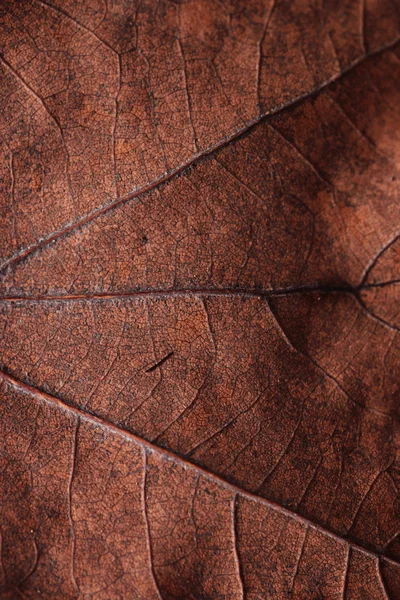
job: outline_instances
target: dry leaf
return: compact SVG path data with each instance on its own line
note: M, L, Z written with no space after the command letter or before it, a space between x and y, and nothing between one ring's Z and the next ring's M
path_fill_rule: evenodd
M1 129L1 371L0 597L4 599L273 600L296 599L395 600L400 598L400 345L399 276L400 256L400 5L397 0L271 1L170 0L164 1L1 0L0 9Z

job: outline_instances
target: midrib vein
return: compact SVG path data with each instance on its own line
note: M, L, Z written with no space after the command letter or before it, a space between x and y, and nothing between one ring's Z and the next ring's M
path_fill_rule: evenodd
M381 559L400 567L400 562L388 557L382 552L375 551L354 542L304 517L295 511L283 507L276 502L247 491L199 465L168 450L160 447L145 439L104 419L89 413L20 380L0 370L0 379L23 393L34 397L40 401L64 411L71 413L84 420L102 427L132 441L151 452L164 456L187 468L197 471L206 478L216 482L234 494L239 494L243 497L262 504L318 531L325 535L365 553L375 559Z
M92 221L98 217L110 211L121 204L139 197L159 187L163 184L178 176L188 168L199 162L204 158L218 151L246 134L266 119L294 106L315 95L335 81L339 79L356 67L371 57L384 52L395 46L400 40L398 35L394 40L370 52L365 53L338 73L321 84L316 86L312 90L298 96L286 103L279 105L264 113L248 121L245 126L237 129L231 134L218 143L194 155L186 162L160 177L130 193L115 199L89 213L85 216L40 239L13 256L0 265L0 273L12 267L28 256L67 234Z
M188 296L224 296L259 297L267 299L275 297L300 294L313 293L327 294L336 293L346 293L357 296L363 291L371 289L380 288L400 283L399 279L375 283L364 283L357 286L343 284L321 285L317 284L273 289L257 289L234 287L195 287L142 289L124 292L120 291L112 292L101 292L89 294L57 294L0 296L0 302L22 302L75 301L110 300L161 297L167 296L171 297Z

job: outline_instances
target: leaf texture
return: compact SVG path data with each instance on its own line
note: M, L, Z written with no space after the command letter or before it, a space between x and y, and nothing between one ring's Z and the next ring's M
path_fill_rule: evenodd
M264 2L102 2L2 0L0 26L2 83L2 265L0 278L1 394L1 598L208 599L400 599L399 421L400 149L400 5L394 1Z
M189 464L146 444L125 432L63 406L54 399L6 381L2 389L3 470L6 482L19 481L16 492L3 488L2 506L13 513L14 522L6 521L8 532L2 546L4 573L19 584L4 590L3 598L40 597L44 593L49 597L116 598L131 597L148 599L171 598L238 598L281 597L302 598L306 597L353 598L386 598L390 586L397 585L399 565L358 548L275 505L245 493ZM28 520L30 530L21 530L19 524Z
M325 84L370 52L396 40L399 34L399 7L393 0L358 2L343 0L330 3L257 0L221 4L218 0L202 0L198 2L128 2L104 4L95 0L84 3L74 0L1 0L1 23L2 129L5 137L1 150L3 168L4 218L1 254L4 263L37 244L129 194L165 177L261 117Z

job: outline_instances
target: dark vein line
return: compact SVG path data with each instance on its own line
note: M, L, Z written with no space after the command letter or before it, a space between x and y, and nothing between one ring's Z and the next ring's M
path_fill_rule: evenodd
M362 311L371 318L377 321L382 325L396 332L400 330L400 326L391 323L378 315L371 309L366 305L362 298L358 295L356 299Z
M301 562L303 557L304 551L305 548L307 543L309 532L309 527L306 527L304 537L301 545L300 550L297 561L296 562L295 571L293 576L292 581L290 592L290 596L292 596L294 589L296 580L298 576Z
M80 589L75 576L76 537L73 518L72 515L72 488L74 476L76 472L76 468L78 444L78 439L80 424L80 418L78 415L75 425L73 440L72 453L71 468L67 491L68 515L72 543L71 552L71 576L73 584L77 592L80 593Z
M400 236L400 231L383 247L379 251L373 258L367 267L363 275L360 285L363 285L367 279L370 273L373 269L383 254L393 245L399 240Z
M26 575L22 577L18 584L18 588L31 577L36 570L38 565L40 555L35 535L32 538L33 547L34 551L34 555L32 564Z
M349 394L339 382L336 377L332 375L325 369L309 354L301 350L293 343L288 335L286 330L278 318L271 302L268 302L268 306L271 313L274 318L277 325L284 336L287 343L291 348L311 362L323 376L332 381L337 389L348 399L350 403L360 409L372 411L383 416L388 417L393 416L389 413L386 413L373 408L368 408L360 403Z
M232 516L233 549L234 560L237 572L238 579L241 592L241 599L245 600L246 590L242 565L240 560L239 545L238 522L238 496L236 493L233 499Z
M342 600L346 600L348 587L351 557L351 553L352 549L350 545L347 554L346 561L344 577L342 592Z
M224 138L220 142L201 151L180 166L175 168L148 184L139 188L100 207L89 213L84 217L40 239L13 256L0 265L0 272L17 264L28 256L46 246L50 243L78 228L90 222L103 214L128 201L137 198L145 193L157 188L162 184L181 174L189 167L215 152L220 150L241 137L246 135L259 124L273 115L295 106L305 100L314 96L331 84L371 57L390 49L400 41L400 35L391 42L369 53L363 54L340 72L314 88L290 101L277 106L272 109L249 120L245 126L237 128L232 134Z
M153 552L151 534L148 511L147 498L147 477L148 473L147 458L147 451L146 446L143 450L143 474L142 487L143 509L147 538L149 558L149 565L152 578L159 600L162 600L162 595L160 590L158 584L154 568Z
M48 0L37 0L38 3L44 7L51 10L72 22L76 28L83 30L95 39L102 45L109 49L112 52L117 55L119 55L113 47L106 41L102 39L97 35L95 31L90 29L81 22L76 19L65 10L61 7L52 5Z
M258 44L258 60L257 65L256 84L257 106L261 113L260 85L261 83L262 65L262 61L263 57L262 52L262 48L268 29L271 19L274 10L276 6L276 0L271 0L271 3L268 9L267 15L264 23L260 40Z
M400 278L393 278L395 279L388 280L384 282L380 282L364 284L360 285L359 288L362 289L380 288L393 285L396 285L400 283Z
M234 287L206 287L154 289L148 289L120 292L121 291L87 294L54 294L10 296L0 296L0 302L24 302L69 301L115 300L129 298L174 296L178 297L183 295L204 296L212 295L221 296L231 295L235 296L271 298L271 297L310 293L330 294L335 293L348 293L358 296L361 291L389 286L399 282L400 280L389 280L391 281L359 285L343 284L319 285L319 284L273 289L257 289Z
M181 57L182 63L182 69L184 85L188 114L190 127L192 132L193 142L194 149L199 153L198 140L193 120L193 110L191 98L189 91L188 82L187 70L186 63L186 59L183 47L181 40L177 37L177 43Z
M60 124L54 116L49 110L44 100L25 79L20 74L4 56L4 54L0 53L0 59L7 68L12 74L16 78L31 97L33 97L36 102L41 105L47 116L48 116L59 132L63 139L63 132Z
M83 410L26 383L0 370L0 378L5 384L17 389L23 394L32 396L40 402L43 402L51 407L55 407L63 412L72 413L80 419L104 428L137 444L147 452L158 454L179 464L185 469L189 468L197 472L207 479L215 482L233 494L238 494L242 497L254 502L258 502L284 515L333 539L365 553L375 559L382 559L395 566L400 566L400 560L387 557L384 553L356 543L306 518L293 510L288 509L271 500L245 490L203 467L184 458L167 449L161 448L149 441L131 432L116 425L108 420L89 413Z
M65 173L67 181L69 194L71 202L74 203L74 196L72 192L72 187L71 178L69 170L70 160L70 155L66 141L63 128L59 119L49 108L46 102L25 79L12 65L4 56L5 55L0 53L0 59L12 74L20 83L30 96L34 98L34 100L40 104L45 113L57 130L63 143L65 153L66 165L66 171ZM14 196L15 181L14 174L12 177L12 191ZM4 266L0 265L0 272L3 267Z

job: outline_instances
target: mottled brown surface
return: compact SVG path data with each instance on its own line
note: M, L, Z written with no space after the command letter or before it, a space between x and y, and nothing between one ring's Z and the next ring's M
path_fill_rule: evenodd
M370 53L398 39L400 24L400 11L397 0L337 0L325 3L300 0L242 0L224 3L217 0L117 2L66 0L2 0L0 7L0 71L2 82L0 125L4 137L0 147L3 193L0 262L5 263L34 245L132 192L154 183L248 126L251 122L315 90Z
M0 599L237 600L400 599L400 44L400 5L397 0L271 1L100 2L101 0L0 1L1 140L0 403Z

